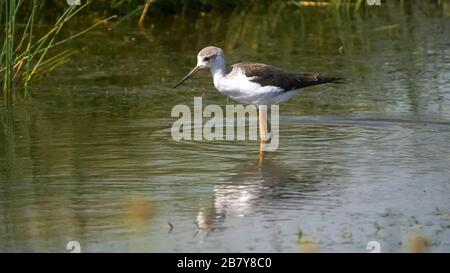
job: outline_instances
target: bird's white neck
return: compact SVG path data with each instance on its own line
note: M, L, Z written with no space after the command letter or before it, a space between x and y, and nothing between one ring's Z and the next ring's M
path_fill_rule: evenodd
M218 59L211 65L210 69L214 82L214 83L217 88L218 83L221 79L225 77L226 71L225 64L225 60L223 59Z

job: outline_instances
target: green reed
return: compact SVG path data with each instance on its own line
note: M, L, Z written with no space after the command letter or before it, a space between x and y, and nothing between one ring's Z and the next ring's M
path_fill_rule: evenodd
M92 2L88 1L84 5L76 6L66 6L63 12L43 35L37 36L35 32L38 9L46 1L36 0L26 2L22 0L6 0L1 3L0 22L4 27L3 37L4 39L0 56L0 79L3 83L3 90L4 100L7 104L11 104L14 99L16 94L15 89L20 84L23 89L23 94L26 98L29 94L29 85L31 81L42 78L46 74L69 60L70 56L74 54L76 50L65 50L58 52L53 52L53 49L91 30L97 26L115 17L111 16L98 22L83 30L64 39L60 39L58 35L66 24L75 16L88 6ZM17 25L23 22L17 22L18 13L22 12L20 17L24 19L23 10L27 10L25 25L22 32L18 34Z
M5 20L4 25L4 32L5 38L1 53L0 60L0 66L5 61L5 75L3 80L4 100L9 102L12 100L13 92L13 85L14 59L14 44L15 28L16 0L5 0L3 6L4 4L4 13L2 17Z

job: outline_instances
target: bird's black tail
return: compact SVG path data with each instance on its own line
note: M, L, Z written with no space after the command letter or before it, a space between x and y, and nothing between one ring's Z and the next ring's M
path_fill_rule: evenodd
M298 73L297 72L294 87L296 88L291 88L290 90L298 89L307 87L329 83L344 83L342 77L323 77L316 73L313 73L307 72L305 73Z
M317 84L334 83L342 84L347 82L344 82L344 78L342 77L319 77L321 76L317 77Z

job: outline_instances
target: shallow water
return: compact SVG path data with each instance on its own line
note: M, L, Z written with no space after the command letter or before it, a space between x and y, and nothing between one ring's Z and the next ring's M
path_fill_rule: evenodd
M209 15L195 19L177 18L157 19L144 30L123 24L108 32L96 31L69 45L81 50L74 60L33 87L32 99L17 102L13 112L2 108L0 144L0 251L64 252L68 241L79 241L84 252L160 252L275 251L368 252L366 246L369 241L378 241L383 252L415 251L416 240L425 240L428 246L421 250L436 252L450 251L450 59L449 11L426 6L400 7L386 4L377 10L368 9L366 15L348 17L319 9L303 10L275 5L263 13L257 11L227 16ZM203 71L178 89L171 88L195 63L195 53L204 46L212 44L223 47L229 62L250 61L269 63L291 70L318 71L331 76L345 76L348 84L309 88L280 107L280 148L259 162L258 141L173 141L169 130L176 119L169 116L175 104L193 105L193 96L202 96L204 105L233 103L214 90L209 74Z

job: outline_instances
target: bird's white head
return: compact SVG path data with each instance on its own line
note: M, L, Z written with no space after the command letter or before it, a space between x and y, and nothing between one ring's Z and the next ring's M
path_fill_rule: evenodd
M222 49L217 47L211 46L209 46L204 48L198 53L197 58L197 66L201 68L211 68L223 66L224 62L224 54Z
M182 84L183 82L196 72L201 69L208 68L212 71L223 70L225 65L225 60L223 50L220 48L212 46L209 46L204 48L198 53L197 58L197 65L180 81L175 85L175 88Z

